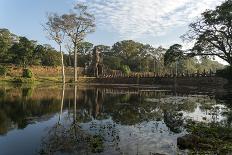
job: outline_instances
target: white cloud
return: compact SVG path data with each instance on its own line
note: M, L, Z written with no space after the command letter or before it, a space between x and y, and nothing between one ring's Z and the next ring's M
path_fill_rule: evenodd
M225 0L75 0L81 2L86 2L88 5L91 12L94 13L97 21L97 27L100 29L106 29L110 31L115 31L119 34L122 39L137 39L145 35L154 36L160 36L166 34L174 28L182 26L187 24L192 21L204 11L207 9L212 9L219 4Z

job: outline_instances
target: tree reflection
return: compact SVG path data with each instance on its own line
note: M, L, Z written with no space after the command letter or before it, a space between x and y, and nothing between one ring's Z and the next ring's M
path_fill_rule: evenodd
M139 128L139 132L143 130L144 124L151 124L151 132L158 135L158 129L163 128L166 132L174 134L182 132L188 119L194 119L194 117L212 117L212 121L218 122L223 113L225 119L222 120L229 125L231 122L231 110L218 107L218 102L214 98L203 95L188 95L156 90L137 90L90 87L83 88L75 86L63 85L61 91L61 87L45 89L28 87L12 89L0 89L0 134L6 134L10 129L17 128L24 128L29 124L37 120L42 121L47 120L52 117L57 119L53 127L51 127L45 137L43 138L40 153L45 154L61 153L84 154L100 152L109 149L120 152L122 140L122 136L120 133L120 127L130 128L131 127L136 130ZM59 114L58 117L54 114ZM132 135L125 136L134 136Z
M64 89L65 87L63 85L63 94L61 102L61 107L59 119L57 124L52 128L48 131L48 133L44 139L43 139L41 148L40 153L41 154L52 154L57 152L64 153L73 153L84 154L88 154L89 152L98 153L102 152L104 148L103 144L103 140L102 136L95 134L93 135L83 130L79 123L80 123L77 119L77 87L75 84L74 89L74 103L73 118L72 122L66 122L62 124L61 122L61 118L64 101Z
M5 88L0 88L0 134L5 134L10 130L15 128L19 128L21 129L25 128L28 124L35 122L34 121L39 119L41 121L50 118L50 114L57 112L59 110L59 106L55 103L57 103L58 99L54 98L40 98L40 100L38 100L36 94L33 93L34 89L33 88L29 86L30 87L18 88L17 87L13 89L4 87ZM41 117L45 115L47 117Z

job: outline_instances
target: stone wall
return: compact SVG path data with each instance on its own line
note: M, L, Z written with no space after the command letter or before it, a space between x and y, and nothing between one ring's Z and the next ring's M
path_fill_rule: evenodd
M176 78L176 80L174 78L166 77L159 78L145 77L141 78L131 77L119 77L117 78L79 78L78 82L83 83L90 83L109 84L134 84L153 85L173 85L175 82L176 81L176 84L180 86L222 86L229 82L225 79L220 77L180 77Z

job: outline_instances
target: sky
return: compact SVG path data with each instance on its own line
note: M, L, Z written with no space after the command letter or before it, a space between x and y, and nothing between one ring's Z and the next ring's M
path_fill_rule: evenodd
M95 44L113 45L114 43L118 41L131 39L143 43L147 43L156 47L160 46L167 47L175 43L182 43L180 36L187 32L189 24L200 16L201 13L207 9L214 9L216 6L221 4L224 0L0 0L0 28L6 28L16 35L25 36L32 40L36 40L41 44L50 44L55 47L56 47L55 43L47 38L45 33L41 25L46 23L46 14L48 13L55 12L59 14L67 13L70 11L74 4L79 2L87 4L90 12L94 14L96 19L96 32L88 35L86 40Z

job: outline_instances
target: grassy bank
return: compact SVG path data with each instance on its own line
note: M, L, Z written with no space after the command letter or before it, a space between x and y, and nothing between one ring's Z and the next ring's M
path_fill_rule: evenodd
M23 78L22 75L23 71L23 67L15 65L9 64L4 64L4 68L6 68L6 73L4 76L0 76L0 82L1 84L6 83L23 83L27 84L28 83L32 84L43 83L48 83L46 84L53 83L60 83L62 82L61 73L62 70L61 67L56 67L38 66L31 66L27 68L32 72L33 76L32 78ZM71 67L66 67L65 70L66 78L66 82L67 82L71 81L73 73L73 68ZM78 74L81 75L82 73L82 68L78 68Z

